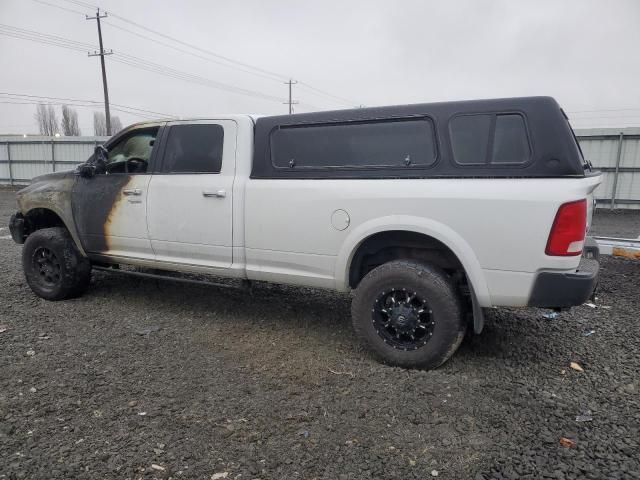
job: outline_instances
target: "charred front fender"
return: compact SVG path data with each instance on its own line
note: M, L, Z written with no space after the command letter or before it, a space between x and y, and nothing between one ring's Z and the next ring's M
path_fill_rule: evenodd
M23 228L28 227L30 213L40 210L48 210L58 216L69 232L82 256L86 256L78 235L77 227L74 221L71 202L72 189L77 178L72 170L66 172L58 172L34 178L30 185L17 192L16 196L20 214L23 220ZM21 219L16 214L17 220ZM23 230L23 234L28 232Z

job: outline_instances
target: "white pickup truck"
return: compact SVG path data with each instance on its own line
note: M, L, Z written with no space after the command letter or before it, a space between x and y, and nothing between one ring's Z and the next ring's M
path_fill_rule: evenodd
M82 294L89 282L92 267L128 265L160 271L177 271L349 291L353 291L352 316L356 332L373 352L386 363L408 367L434 368L442 364L456 351L469 325L478 333L483 325L482 308L497 306L528 306L563 308L583 303L593 293L598 275L597 247L584 247L593 207L592 192L602 180L583 156L563 112L552 97L523 98L423 104L265 117L226 115L200 120L160 121L133 125L113 137L76 171L40 176L17 194L19 209L9 224L15 242L23 243L23 267L29 285L37 295L54 301Z

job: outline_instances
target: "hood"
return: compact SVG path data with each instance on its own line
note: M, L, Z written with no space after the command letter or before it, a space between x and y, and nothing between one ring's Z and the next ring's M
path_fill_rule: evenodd
M74 170L67 170L41 175L33 178L30 185L41 182L46 181L53 181L69 177L70 176L74 176Z
M26 207L26 203L35 198L41 199L43 195L48 195L60 192L64 192L69 194L75 181L75 174L73 170L68 170L41 175L33 178L30 184L16 193L17 202L21 208Z

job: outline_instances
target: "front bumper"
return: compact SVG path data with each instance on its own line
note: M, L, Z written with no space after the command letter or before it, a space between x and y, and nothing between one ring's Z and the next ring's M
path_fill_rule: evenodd
M9 228L13 241L19 244L23 244L26 238L25 231L25 220L23 216L20 212L18 212L10 217Z
M581 260L577 271L572 273L560 272L540 272L536 277L528 305L533 307L552 308L566 308L583 304L592 296L597 285L599 272L599 251L596 242L587 241L585 245L585 255Z

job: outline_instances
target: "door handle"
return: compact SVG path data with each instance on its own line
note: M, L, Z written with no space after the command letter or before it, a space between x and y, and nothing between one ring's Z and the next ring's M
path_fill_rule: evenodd
M208 191L206 190L201 193L205 197L209 197L222 198L226 197L226 190Z
M142 194L142 190L137 188L133 188L135 189L124 189L122 193L126 196L139 196Z

